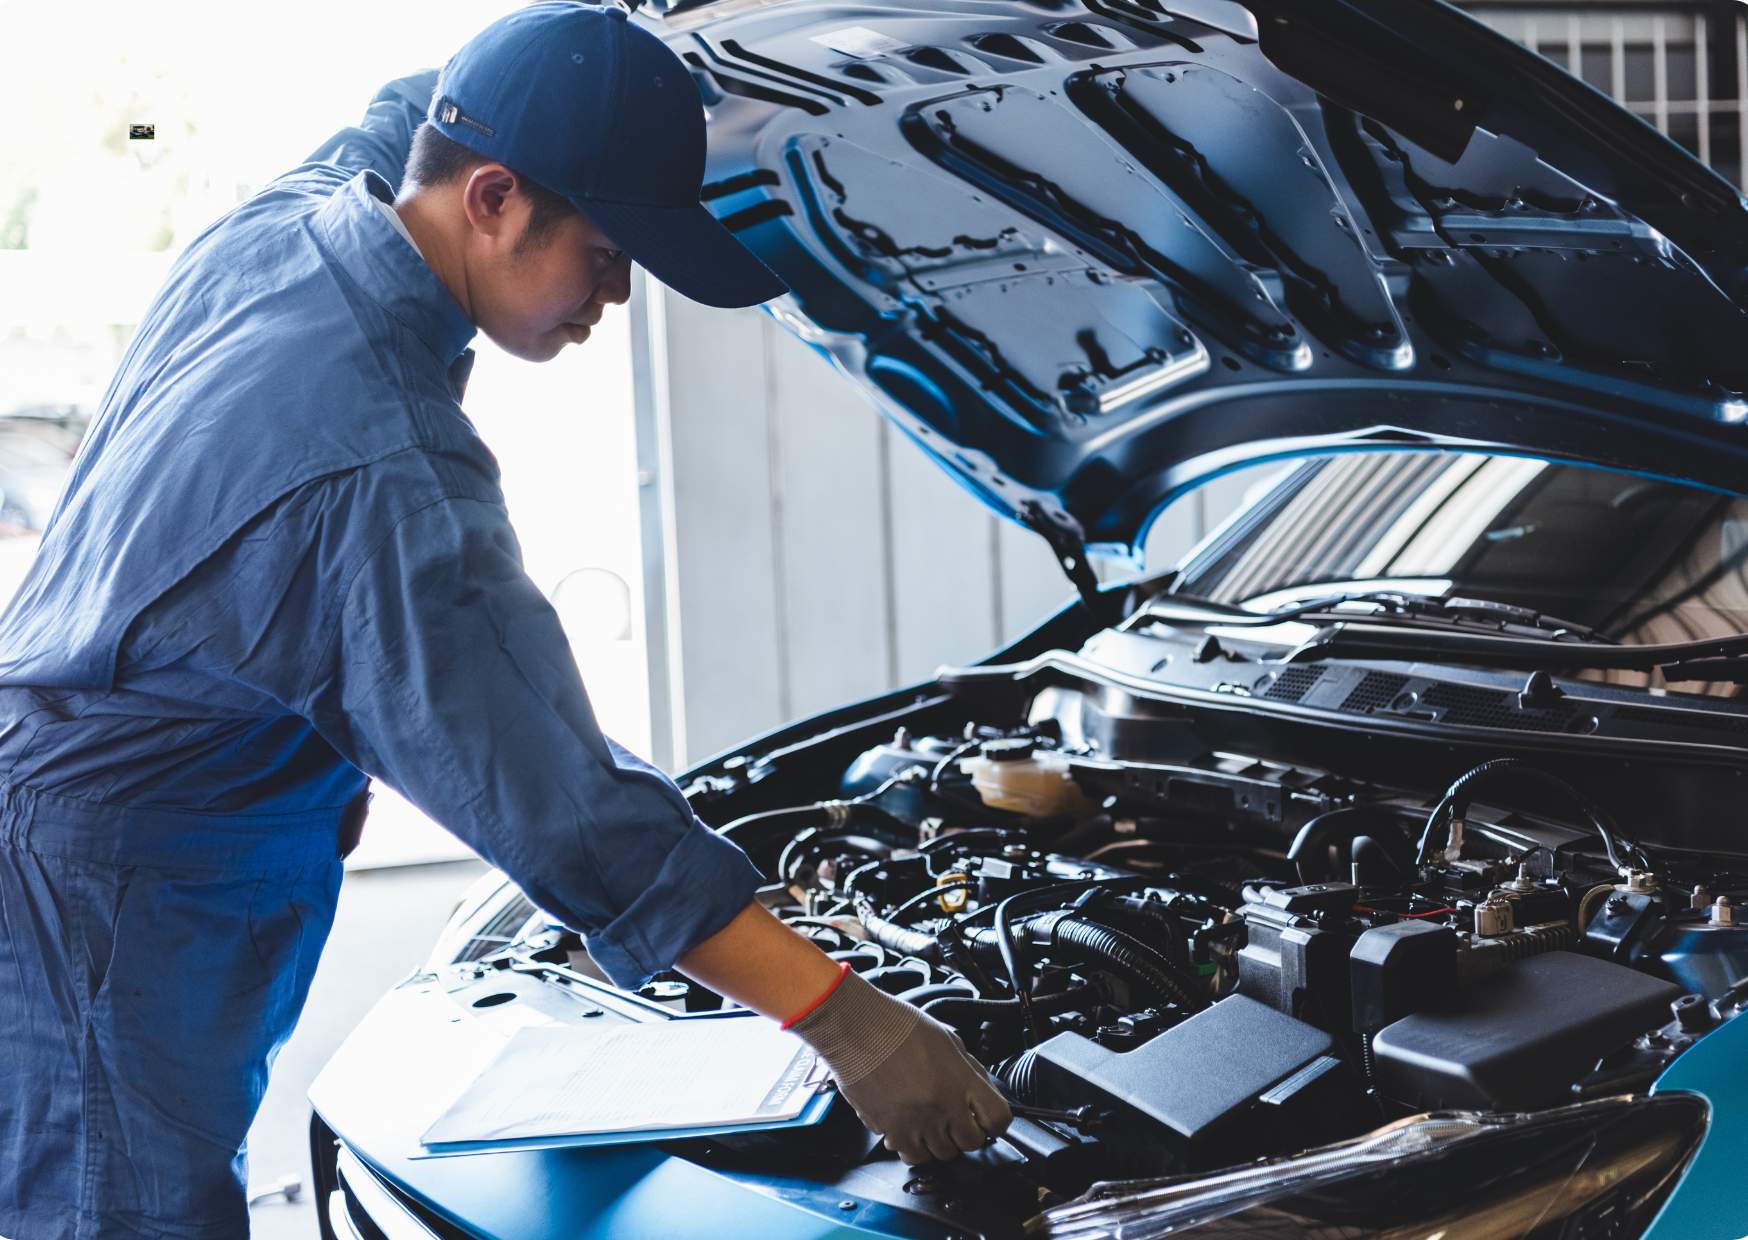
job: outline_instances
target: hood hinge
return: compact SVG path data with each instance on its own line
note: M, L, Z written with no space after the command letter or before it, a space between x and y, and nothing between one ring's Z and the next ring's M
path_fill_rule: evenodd
M1047 541L1084 605L1094 614L1099 613L1099 583L1087 557L1086 548L1078 527L1066 528L1049 519L1036 502L1028 501L1021 508L1021 519L1026 526L1040 535Z

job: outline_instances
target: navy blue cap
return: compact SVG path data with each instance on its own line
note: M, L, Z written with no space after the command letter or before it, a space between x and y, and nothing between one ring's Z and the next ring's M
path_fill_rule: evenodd
M619 8L549 0L527 6L491 24L451 58L441 73L426 118L442 134L485 157L501 162L568 199L621 249L663 283L695 301L721 307L751 306L788 291L782 281L725 229L699 201L705 163L706 129L702 100L686 66L659 38L631 22Z

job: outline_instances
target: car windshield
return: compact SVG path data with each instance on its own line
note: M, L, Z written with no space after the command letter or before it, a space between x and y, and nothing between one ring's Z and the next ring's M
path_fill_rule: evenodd
M1173 591L1266 611L1331 591L1363 588L1396 589L1497 601L1569 618L1624 644L1670 643L1734 635L1748 630L1748 500L1612 471L1505 456L1380 452L1315 457L1294 467L1192 555ZM1585 677L1634 687L1661 684L1655 673L1616 670L1585 673ZM1718 684L1706 691L1740 696L1744 686Z

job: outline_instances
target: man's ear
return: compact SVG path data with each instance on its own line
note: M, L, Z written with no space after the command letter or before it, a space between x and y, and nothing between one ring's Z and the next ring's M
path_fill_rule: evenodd
M503 164L488 162L478 166L469 175L462 190L462 207L471 227L476 233L498 241L511 241L518 235L514 218L519 208L514 205L520 196L513 193L518 183L516 174Z

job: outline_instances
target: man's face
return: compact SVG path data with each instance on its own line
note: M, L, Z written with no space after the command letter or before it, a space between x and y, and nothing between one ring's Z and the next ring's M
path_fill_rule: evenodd
M630 259L581 214L567 214L542 238L531 240L526 235L533 207L525 195L512 192L500 200L501 225L488 236L476 237L477 247L469 266L468 285L476 324L494 342L516 357L537 362L550 360L568 344L582 344L609 305L624 304L629 298Z

